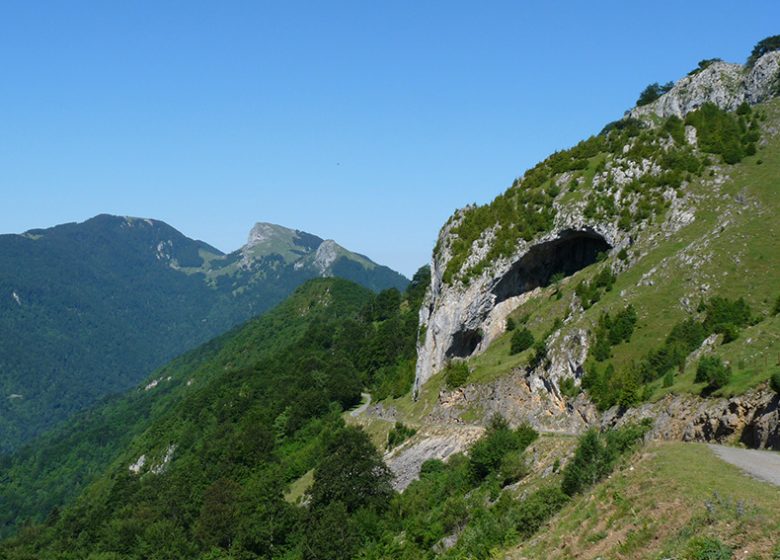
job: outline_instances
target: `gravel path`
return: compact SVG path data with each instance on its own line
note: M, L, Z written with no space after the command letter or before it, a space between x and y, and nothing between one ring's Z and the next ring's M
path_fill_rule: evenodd
M780 453L768 451L746 449L710 444L709 446L717 456L723 460L736 466L755 478L780 486Z
M356 417L363 413L368 407L371 403L371 395L368 393L361 393L361 396L364 401L359 407L349 413L352 417Z

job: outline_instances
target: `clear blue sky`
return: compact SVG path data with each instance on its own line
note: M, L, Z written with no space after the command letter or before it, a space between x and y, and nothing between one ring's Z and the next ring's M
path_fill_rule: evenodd
M513 178L554 150L570 146L623 114L648 82L678 79L705 57L743 62L756 41L780 32L780 1L529 2L379 1L174 2L44 2L24 0L0 3L0 232L12 232L85 219L100 212L158 218L227 252L239 248L255 221L271 221L327 237L408 275L428 261L438 230L454 209L471 202L486 203L510 184Z

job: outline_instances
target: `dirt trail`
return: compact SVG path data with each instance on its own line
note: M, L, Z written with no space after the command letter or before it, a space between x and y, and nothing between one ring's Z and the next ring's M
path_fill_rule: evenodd
M368 407L371 403L372 399L370 393L361 393L361 397L364 402L356 409L351 411L350 414L352 417L356 417L362 414Z
M746 449L710 444L709 446L717 456L723 460L736 466L755 478L780 486L780 453L769 451Z

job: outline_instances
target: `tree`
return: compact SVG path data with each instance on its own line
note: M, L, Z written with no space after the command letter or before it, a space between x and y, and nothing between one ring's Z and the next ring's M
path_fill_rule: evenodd
M237 523L238 499L241 489L235 481L228 479L218 479L207 488L203 496L203 503L200 510L200 514L196 524L195 532L199 540L207 547L215 546L224 548L228 548L232 541Z
M706 356L701 358L698 364L695 377L695 382L707 382L707 391L713 391L723 387L730 381L731 373L731 367L724 364L719 356Z
M765 54L772 51L780 50L780 35L774 35L766 38L758 42L754 47L747 61L747 66L751 67Z
M769 384L772 389L779 395L780 395L780 373L776 372L770 378Z
M351 558L359 545L359 535L344 503L340 501L334 501L314 511L310 516L304 541L304 559L309 560L339 560L345 558Z
M600 479L606 470L605 460L606 451L596 430L592 428L581 437L573 458L564 470L561 488L566 495L572 496L592 485Z
M510 354L516 354L526 350L534 345L534 337L530 330L526 327L521 328L523 329L515 329L513 332L510 343Z
M638 107L649 104L656 100L673 88L674 84L672 81L662 85L656 82L649 85L642 91L636 103Z
M331 435L326 445L325 456L314 472L314 481L310 491L312 509L322 508L335 501L342 502L349 514L364 507L381 511L386 508L394 492L391 486L392 474L384 462L368 436L362 429L355 427L346 427Z

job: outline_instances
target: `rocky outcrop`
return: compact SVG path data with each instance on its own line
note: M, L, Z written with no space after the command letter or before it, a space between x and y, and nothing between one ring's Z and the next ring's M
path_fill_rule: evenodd
M555 226L551 232L532 242L521 241L512 257L498 260L486 271L466 285L460 282L445 284L442 277L450 256L445 249L433 258L431 288L420 313L420 322L425 333L419 340L415 392L452 358L463 358L482 351L499 335L504 332L506 317L538 288L546 285L555 271L570 274L596 261L597 253L628 244L628 236L610 223L588 223L577 206L558 211ZM472 259L479 260L479 251L475 251L463 267L468 267ZM445 227L441 235L444 240L449 234L449 228Z
M764 54L751 69L741 65L718 61L679 80L669 92L650 104L632 109L629 113L630 117L645 120L652 116L663 118L671 116L683 117L709 101L726 110L734 110L744 102L754 104L764 101L777 94L780 81L780 52L776 51Z
M705 442L733 443L740 442L751 448L762 448L780 450L780 412L778 408L779 396L765 387L728 399L704 399L691 395L670 395L655 403L650 403L625 411L614 408L604 413L601 423L603 428L619 426L647 418L653 420L653 427L648 436L653 439Z
M476 423L485 424L496 414L503 416L513 427L527 422L538 431L572 435L581 433L599 422L599 415L594 406L583 396L573 400L562 397L555 386L544 377L536 374L517 371L487 384L472 384L452 390L441 390L436 405L426 418L426 422L442 425L465 425L464 417L470 414L477 417Z

